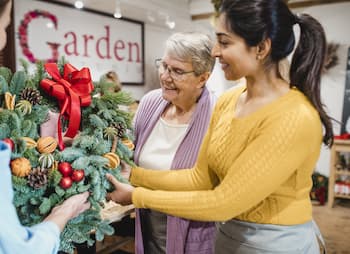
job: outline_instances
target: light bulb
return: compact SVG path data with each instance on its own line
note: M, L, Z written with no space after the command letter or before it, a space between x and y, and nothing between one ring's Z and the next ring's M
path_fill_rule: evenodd
M118 0L116 0L115 5L115 11L113 15L114 17L119 19L120 18L122 17L121 9L120 5L120 1Z
M116 11L113 16L116 18L118 18L118 19L122 17L122 15L120 11Z
M84 3L81 1L75 1L74 6L78 9L82 9L84 7Z
M166 19L165 24L166 22L166 24L170 29L174 29L176 24L175 21L171 21L169 16L167 16Z

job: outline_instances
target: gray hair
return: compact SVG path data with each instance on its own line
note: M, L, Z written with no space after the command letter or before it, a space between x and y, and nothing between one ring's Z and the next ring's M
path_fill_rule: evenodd
M177 58L182 61L191 62L196 75L202 74L206 72L211 72L213 68L216 59L211 56L211 52L213 45L213 43L209 36L205 34L196 32L182 32L180 33L175 33L168 38L166 42L165 48L165 52Z

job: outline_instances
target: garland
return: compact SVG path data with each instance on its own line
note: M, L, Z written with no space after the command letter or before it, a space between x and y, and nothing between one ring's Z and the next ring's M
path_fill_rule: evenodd
M28 24L34 19L38 18L39 17L43 17L49 19L52 23L54 26L56 30L57 28L57 17L54 15L46 11L38 10L34 10L26 13L23 20L22 19L18 28L19 43L22 49L22 51L23 55L27 58L29 62L34 63L41 60L35 58L28 45L28 36L27 32L28 28ZM54 62L58 61L57 56L51 56L53 57L45 61L49 62ZM54 49L57 49L58 45L59 44L53 43L48 43L48 45Z
M97 241L101 241L105 235L113 235L113 228L105 221L101 220L100 213L106 193L111 190L112 186L105 178L107 171L123 182L120 173L120 161L123 160L132 165L132 152L133 148L131 126L132 115L120 108L130 105L133 101L130 95L124 92L112 93L103 93L102 88L105 80L101 78L100 82L94 84L96 90L86 89L90 102L81 109L81 117L80 132L74 139L72 146L59 151L56 139L50 136L41 136L39 130L41 126L42 132L46 123L55 127L51 132L56 134L57 122L52 125L52 119L48 121L48 116L57 116L60 111L63 132L69 127L69 112L63 113L61 102L48 95L40 84L50 81L54 82L58 85L62 85L63 80L52 80L46 71L43 64L38 62L35 74L29 75L27 63L23 63L24 70L13 73L7 68L0 67L0 139L9 144L12 150L11 161L11 166L14 191L14 203L22 225L30 226L41 222L50 213L51 209L72 195L86 191L91 193L89 198L92 208L75 218L69 221L61 235L60 250L69 253L74 253L74 244L86 242L89 247L95 243L90 234L93 230ZM57 67L62 78L67 64L59 63ZM69 78L81 72L74 69ZM63 89L67 95L74 92ZM68 78L65 82L74 82Z

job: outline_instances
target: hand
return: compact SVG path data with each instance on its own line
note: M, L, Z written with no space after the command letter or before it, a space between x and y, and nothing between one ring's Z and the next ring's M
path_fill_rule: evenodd
M132 193L134 189L134 187L128 184L122 183L118 181L115 177L110 174L106 174L106 178L110 181L115 188L116 189L112 192L107 194L106 198L107 200L111 200L122 205L128 205L132 204Z
M131 171L132 167L125 162L126 161L121 160L121 172L120 170L121 175L124 179L128 180L130 179Z
M83 212L90 208L90 203L86 200L89 196L89 192L86 192L72 196L66 200L60 205L59 205L52 209L51 213L46 217L44 221L51 221L57 225L60 229L62 231L69 220L76 217Z

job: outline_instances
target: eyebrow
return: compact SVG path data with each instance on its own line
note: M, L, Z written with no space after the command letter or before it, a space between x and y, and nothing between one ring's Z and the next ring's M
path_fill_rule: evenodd
M221 32L217 32L216 35L217 37L222 36L228 37L230 36L226 33Z

